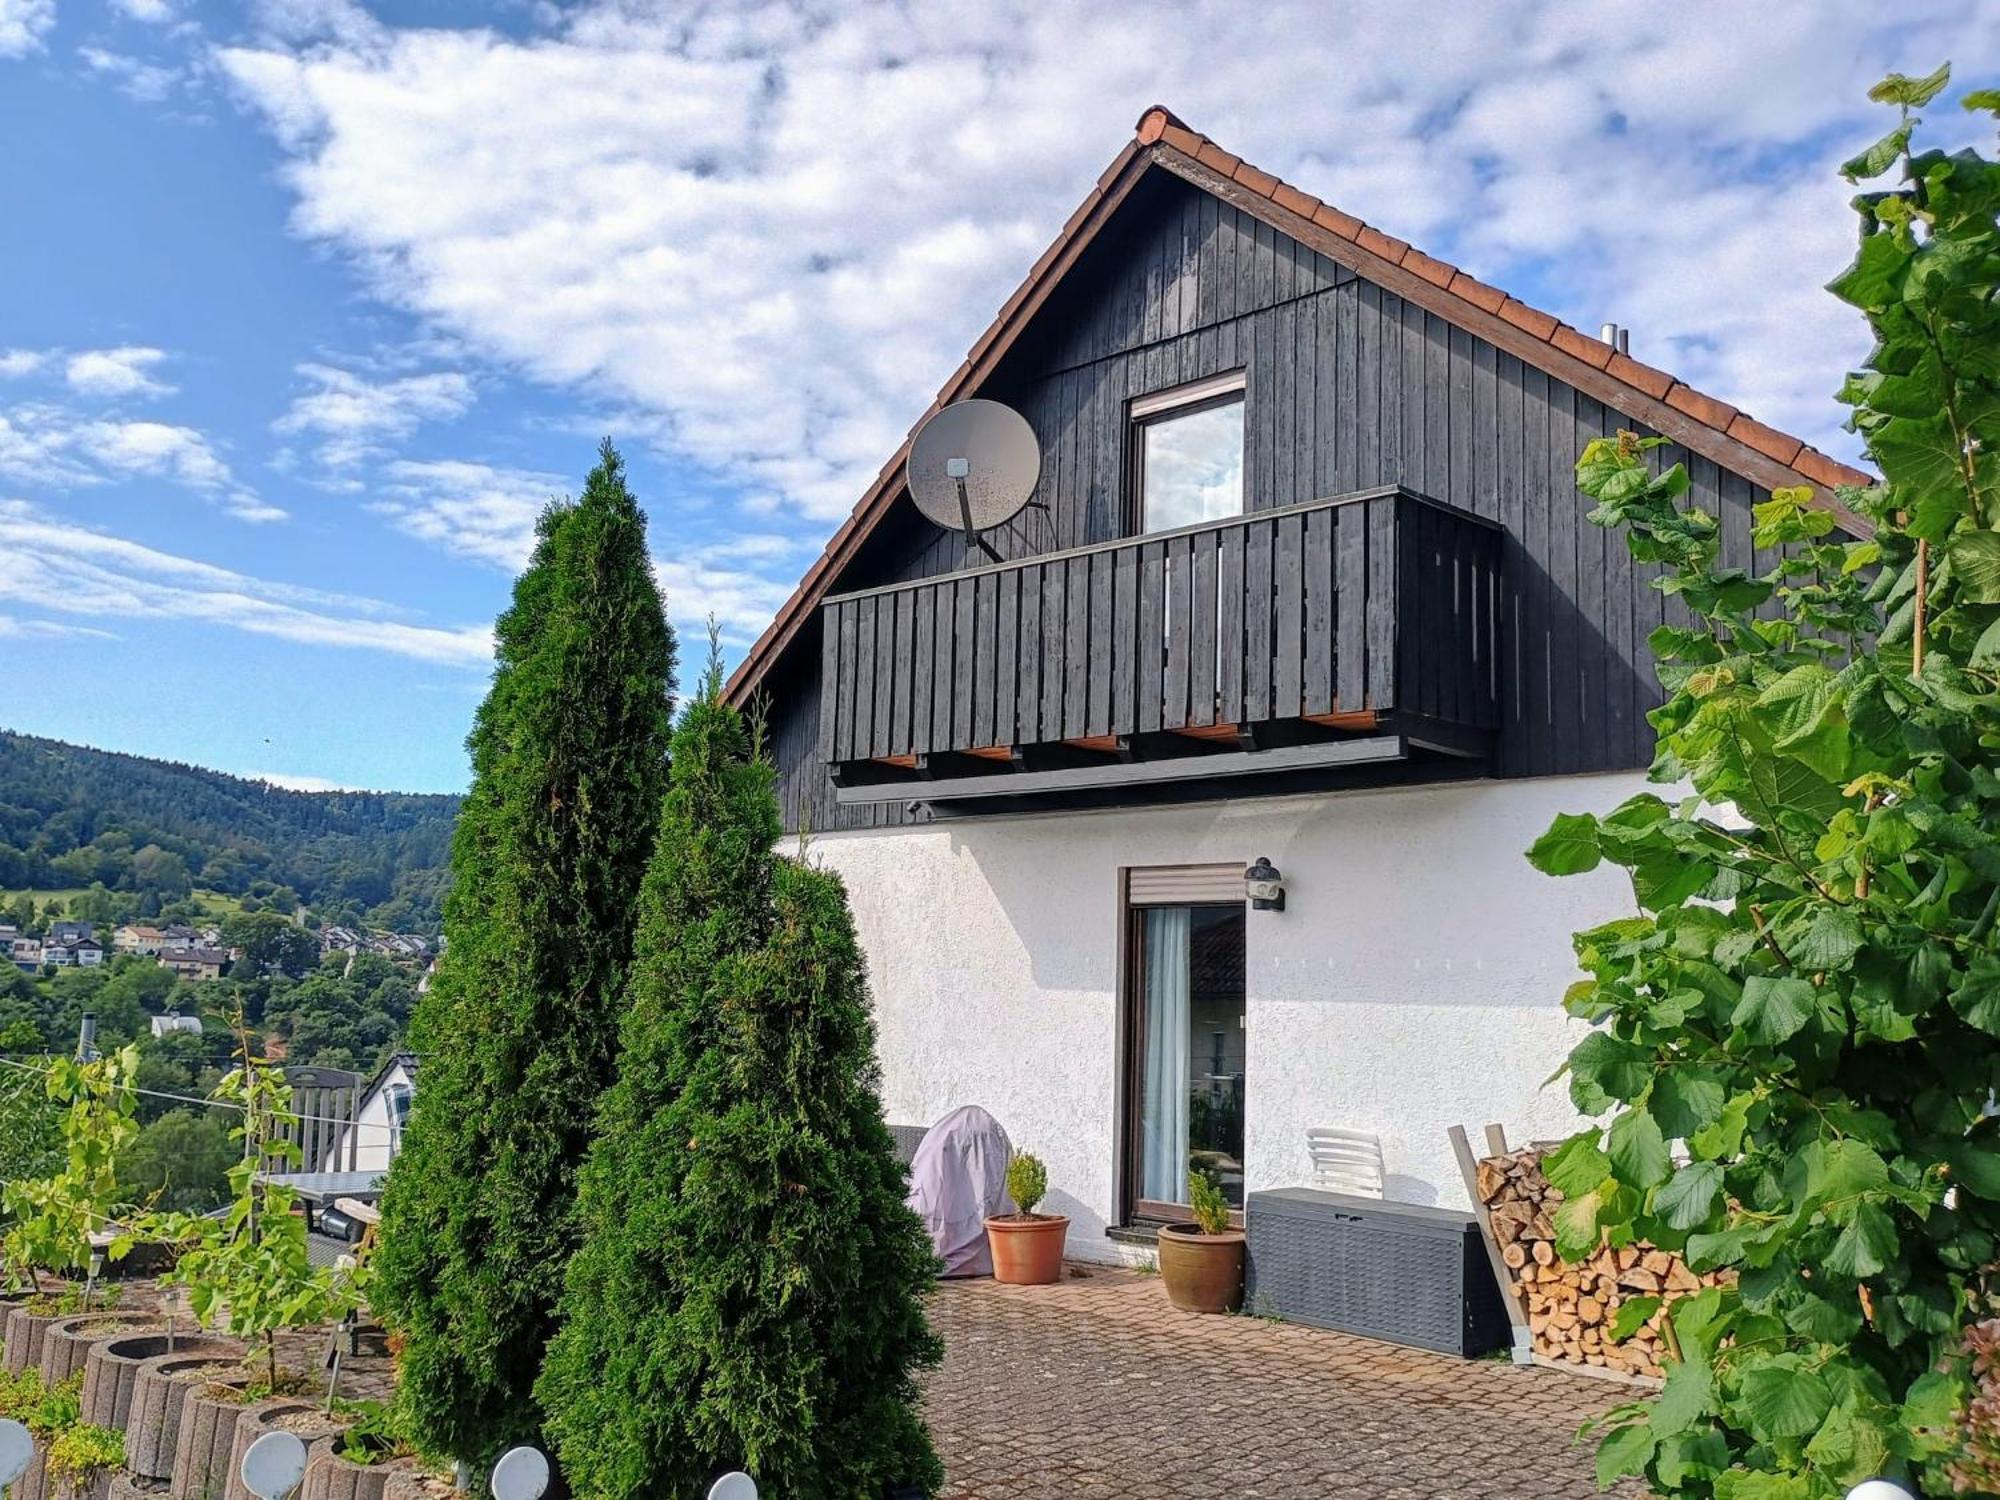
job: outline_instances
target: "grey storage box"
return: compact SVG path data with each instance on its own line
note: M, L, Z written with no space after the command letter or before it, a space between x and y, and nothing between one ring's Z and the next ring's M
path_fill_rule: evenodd
M1300 1188L1251 1192L1245 1212L1248 1246L1246 1311L1471 1358L1509 1344L1508 1318L1473 1214Z

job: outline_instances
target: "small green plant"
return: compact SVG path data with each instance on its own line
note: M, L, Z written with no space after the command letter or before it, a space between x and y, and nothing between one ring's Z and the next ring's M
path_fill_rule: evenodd
M48 1438L66 1431L78 1423L81 1416L81 1388L84 1374L80 1371L52 1387L45 1387L37 1374L35 1385L39 1394L18 1418L35 1436Z
M1024 1217L1035 1217L1037 1207L1047 1194L1047 1172L1044 1163L1035 1155L1024 1152L1016 1152L1011 1156L1006 1173L1006 1183L1008 1194L1015 1204L1018 1214Z
M132 1086L139 1066L139 1048L132 1046L90 1062L62 1058L51 1063L44 1088L49 1102L61 1111L62 1156L57 1170L43 1178L8 1181L0 1185L0 1218L8 1222L4 1238L0 1238L0 1260L7 1285L45 1290L39 1273L73 1274L86 1270L91 1258L90 1235L119 1216L115 1161L139 1134L135 1115L138 1097ZM131 1237L122 1237L109 1248L110 1259L121 1259L130 1247Z
M1148 1278L1155 1277L1159 1274L1157 1258L1149 1256L1137 1262L1133 1268L1137 1275Z
M1211 1235L1221 1234L1229 1228L1229 1205L1220 1187L1209 1174L1199 1171L1190 1171L1188 1178L1191 1210L1197 1227L1202 1234Z
M342 1435L336 1451L339 1457L348 1462L370 1466L410 1455L414 1451L405 1433L405 1424L395 1403L368 1400L351 1404L345 1409L358 1418Z
M124 1460L124 1436L120 1431L78 1421L53 1438L47 1450L47 1471L63 1483L60 1487L72 1493L81 1493L98 1474L121 1465Z
M205 1328L216 1321L232 1335L261 1337L265 1390L282 1389L276 1353L277 1331L337 1321L358 1306L364 1291L364 1275L358 1267L314 1267L309 1260L304 1218L294 1212L295 1194L271 1182L265 1172L274 1164L297 1164L299 1147L284 1135L293 1118L281 1073L258 1054L239 1013L235 1022L239 1066L216 1087L215 1098L238 1106L241 1122L231 1134L242 1143L243 1157L228 1173L233 1198L223 1219L187 1214L149 1215L141 1227L145 1234L178 1249L180 1259L162 1283L187 1287L191 1313Z
M13 1376L0 1370L0 1417L24 1422L28 1414L38 1407L45 1392L39 1369L31 1367Z

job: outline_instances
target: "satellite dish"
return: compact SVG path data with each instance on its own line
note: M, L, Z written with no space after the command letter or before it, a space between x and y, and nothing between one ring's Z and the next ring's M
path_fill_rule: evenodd
M307 1459L307 1450L301 1439L290 1431L272 1430L256 1439L245 1454L239 1469L244 1487L262 1500L280 1500L297 1487L303 1476Z
M754 1482L746 1472L736 1471L722 1476L715 1481L708 1493L708 1500L758 1500L758 1491Z
M1913 1500L1911 1493L1900 1485L1884 1479L1871 1479L1861 1483L1848 1492L1847 1500Z
M495 1465L490 1481L490 1487L495 1500L540 1500L549 1486L550 1472L548 1458L534 1447L520 1446L506 1452Z
M1039 479L1041 459L1033 428L1018 412L998 402L974 398L942 408L923 424L912 440L906 470L907 485L919 510L942 529L962 531L969 551L977 546L998 562L1000 556L979 534L1009 521L1027 505Z
M0 1418L0 1490L12 1484L24 1473L32 1458L33 1447L31 1435L25 1426L14 1420Z

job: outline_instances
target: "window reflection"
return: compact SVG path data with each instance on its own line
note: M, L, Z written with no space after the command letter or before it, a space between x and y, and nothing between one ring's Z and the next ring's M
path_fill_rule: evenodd
M1243 511L1243 400L1238 398L1187 412L1149 418L1141 424L1140 458L1141 474L1140 520L1142 531L1160 531L1238 515Z

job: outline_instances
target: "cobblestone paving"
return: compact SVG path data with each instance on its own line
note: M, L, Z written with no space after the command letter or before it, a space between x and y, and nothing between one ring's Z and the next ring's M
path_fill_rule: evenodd
M1156 1278L1094 1268L1051 1288L1009 1288L986 1281L947 1282L933 1307L947 1355L927 1385L927 1415L947 1468L946 1500L1057 1496L1155 1500L1168 1495L1433 1500L1437 1497L1519 1497L1524 1500L1595 1496L1591 1443L1572 1443L1580 1421L1630 1397L1624 1386L1494 1361L1468 1362L1302 1326L1176 1313Z

